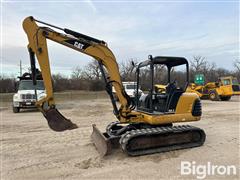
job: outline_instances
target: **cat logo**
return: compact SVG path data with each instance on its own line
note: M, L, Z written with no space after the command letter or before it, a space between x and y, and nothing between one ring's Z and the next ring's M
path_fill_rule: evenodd
M84 45L79 42L75 41L74 44L74 46L78 48L79 49L83 49L83 47Z

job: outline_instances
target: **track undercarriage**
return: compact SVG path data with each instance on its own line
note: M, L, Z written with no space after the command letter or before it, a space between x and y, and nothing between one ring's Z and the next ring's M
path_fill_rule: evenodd
M117 122L113 122L108 125L105 133L101 133L95 125L93 125L93 132L91 137L99 153L103 156L110 154L112 149L120 147L125 153L131 156L138 156L143 155L163 152L182 149L189 148L197 147L203 145L206 136L203 130L199 128L189 125L173 126L170 124L159 126L154 126L140 123L136 124L122 125Z

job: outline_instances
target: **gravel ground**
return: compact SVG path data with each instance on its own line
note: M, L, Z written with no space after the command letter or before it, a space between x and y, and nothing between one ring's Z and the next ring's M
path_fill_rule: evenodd
M103 131L108 123L116 120L112 112L112 108L110 102L107 98L101 96L94 99L90 99L86 98L79 101L73 98L68 101L60 101L59 110L67 117L77 124L79 128L74 130L62 132L54 132L49 129L45 120L41 113L35 110L26 110L16 114L12 113L11 106L2 104L0 108L1 118L1 179L7 180L24 179L128 179L196 179L197 175L181 175L180 170L181 161L187 161L191 162L195 161L196 165L205 165L209 162L215 165L233 165L237 167L237 175L208 175L206 179L239 179L239 136L240 98L234 97L228 102L214 102L206 100L202 101L203 107L203 113L202 120L194 123L188 123L205 130L207 137L205 144L201 147L137 157L129 157L119 150L114 151L111 155L101 158L90 140L91 130L91 124L95 123Z

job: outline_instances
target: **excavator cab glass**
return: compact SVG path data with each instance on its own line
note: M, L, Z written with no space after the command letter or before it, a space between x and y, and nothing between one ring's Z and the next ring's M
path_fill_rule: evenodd
M182 57L169 57L159 56L155 57L149 56L149 59L139 64L136 71L137 75L137 96L139 92L139 86L142 85L148 92L143 95L138 99L136 99L137 105L137 111L141 111L149 113L159 113L173 112L175 111L178 100L187 87L189 82L189 67L188 63L186 59ZM182 67L178 71L176 70L178 67Z

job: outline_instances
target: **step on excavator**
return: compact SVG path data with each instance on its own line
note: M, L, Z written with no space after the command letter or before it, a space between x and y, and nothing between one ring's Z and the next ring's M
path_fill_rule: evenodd
M203 130L197 127L186 125L181 125L173 126L173 123L196 121L201 120L201 103L199 97L193 93L186 93L185 91L189 81L189 70L188 61L182 57L178 57L148 56L148 59L137 65L137 98L139 94L139 81L142 68L149 68L151 86L149 93L140 98L135 101L130 98L125 91L122 83L117 62L114 55L105 42L69 29L59 27L40 21L32 17L27 17L23 22L23 28L27 35L29 44L28 45L32 73L35 74L36 70L35 56L36 56L41 70L47 96L35 103L47 121L50 128L55 131L62 131L76 129L78 126L70 120L64 117L56 108L54 100L49 59L48 55L47 40L50 40L92 57L98 62L104 80L106 84L106 90L110 97L113 108L113 112L116 117L117 121L111 122L106 128L106 132L101 133L94 123L91 138L96 148L102 156L109 154L113 148L120 148L127 154L131 156L136 156L162 152L181 149L197 147L203 145L206 136ZM168 67L168 83L165 95L154 92L154 67L159 64ZM185 65L187 70L186 77L186 87L182 89L177 88L174 81L171 80L171 69L180 65ZM112 93L113 86L120 103L116 103ZM36 84L36 80L33 74L33 84ZM42 26L37 25L42 24Z

